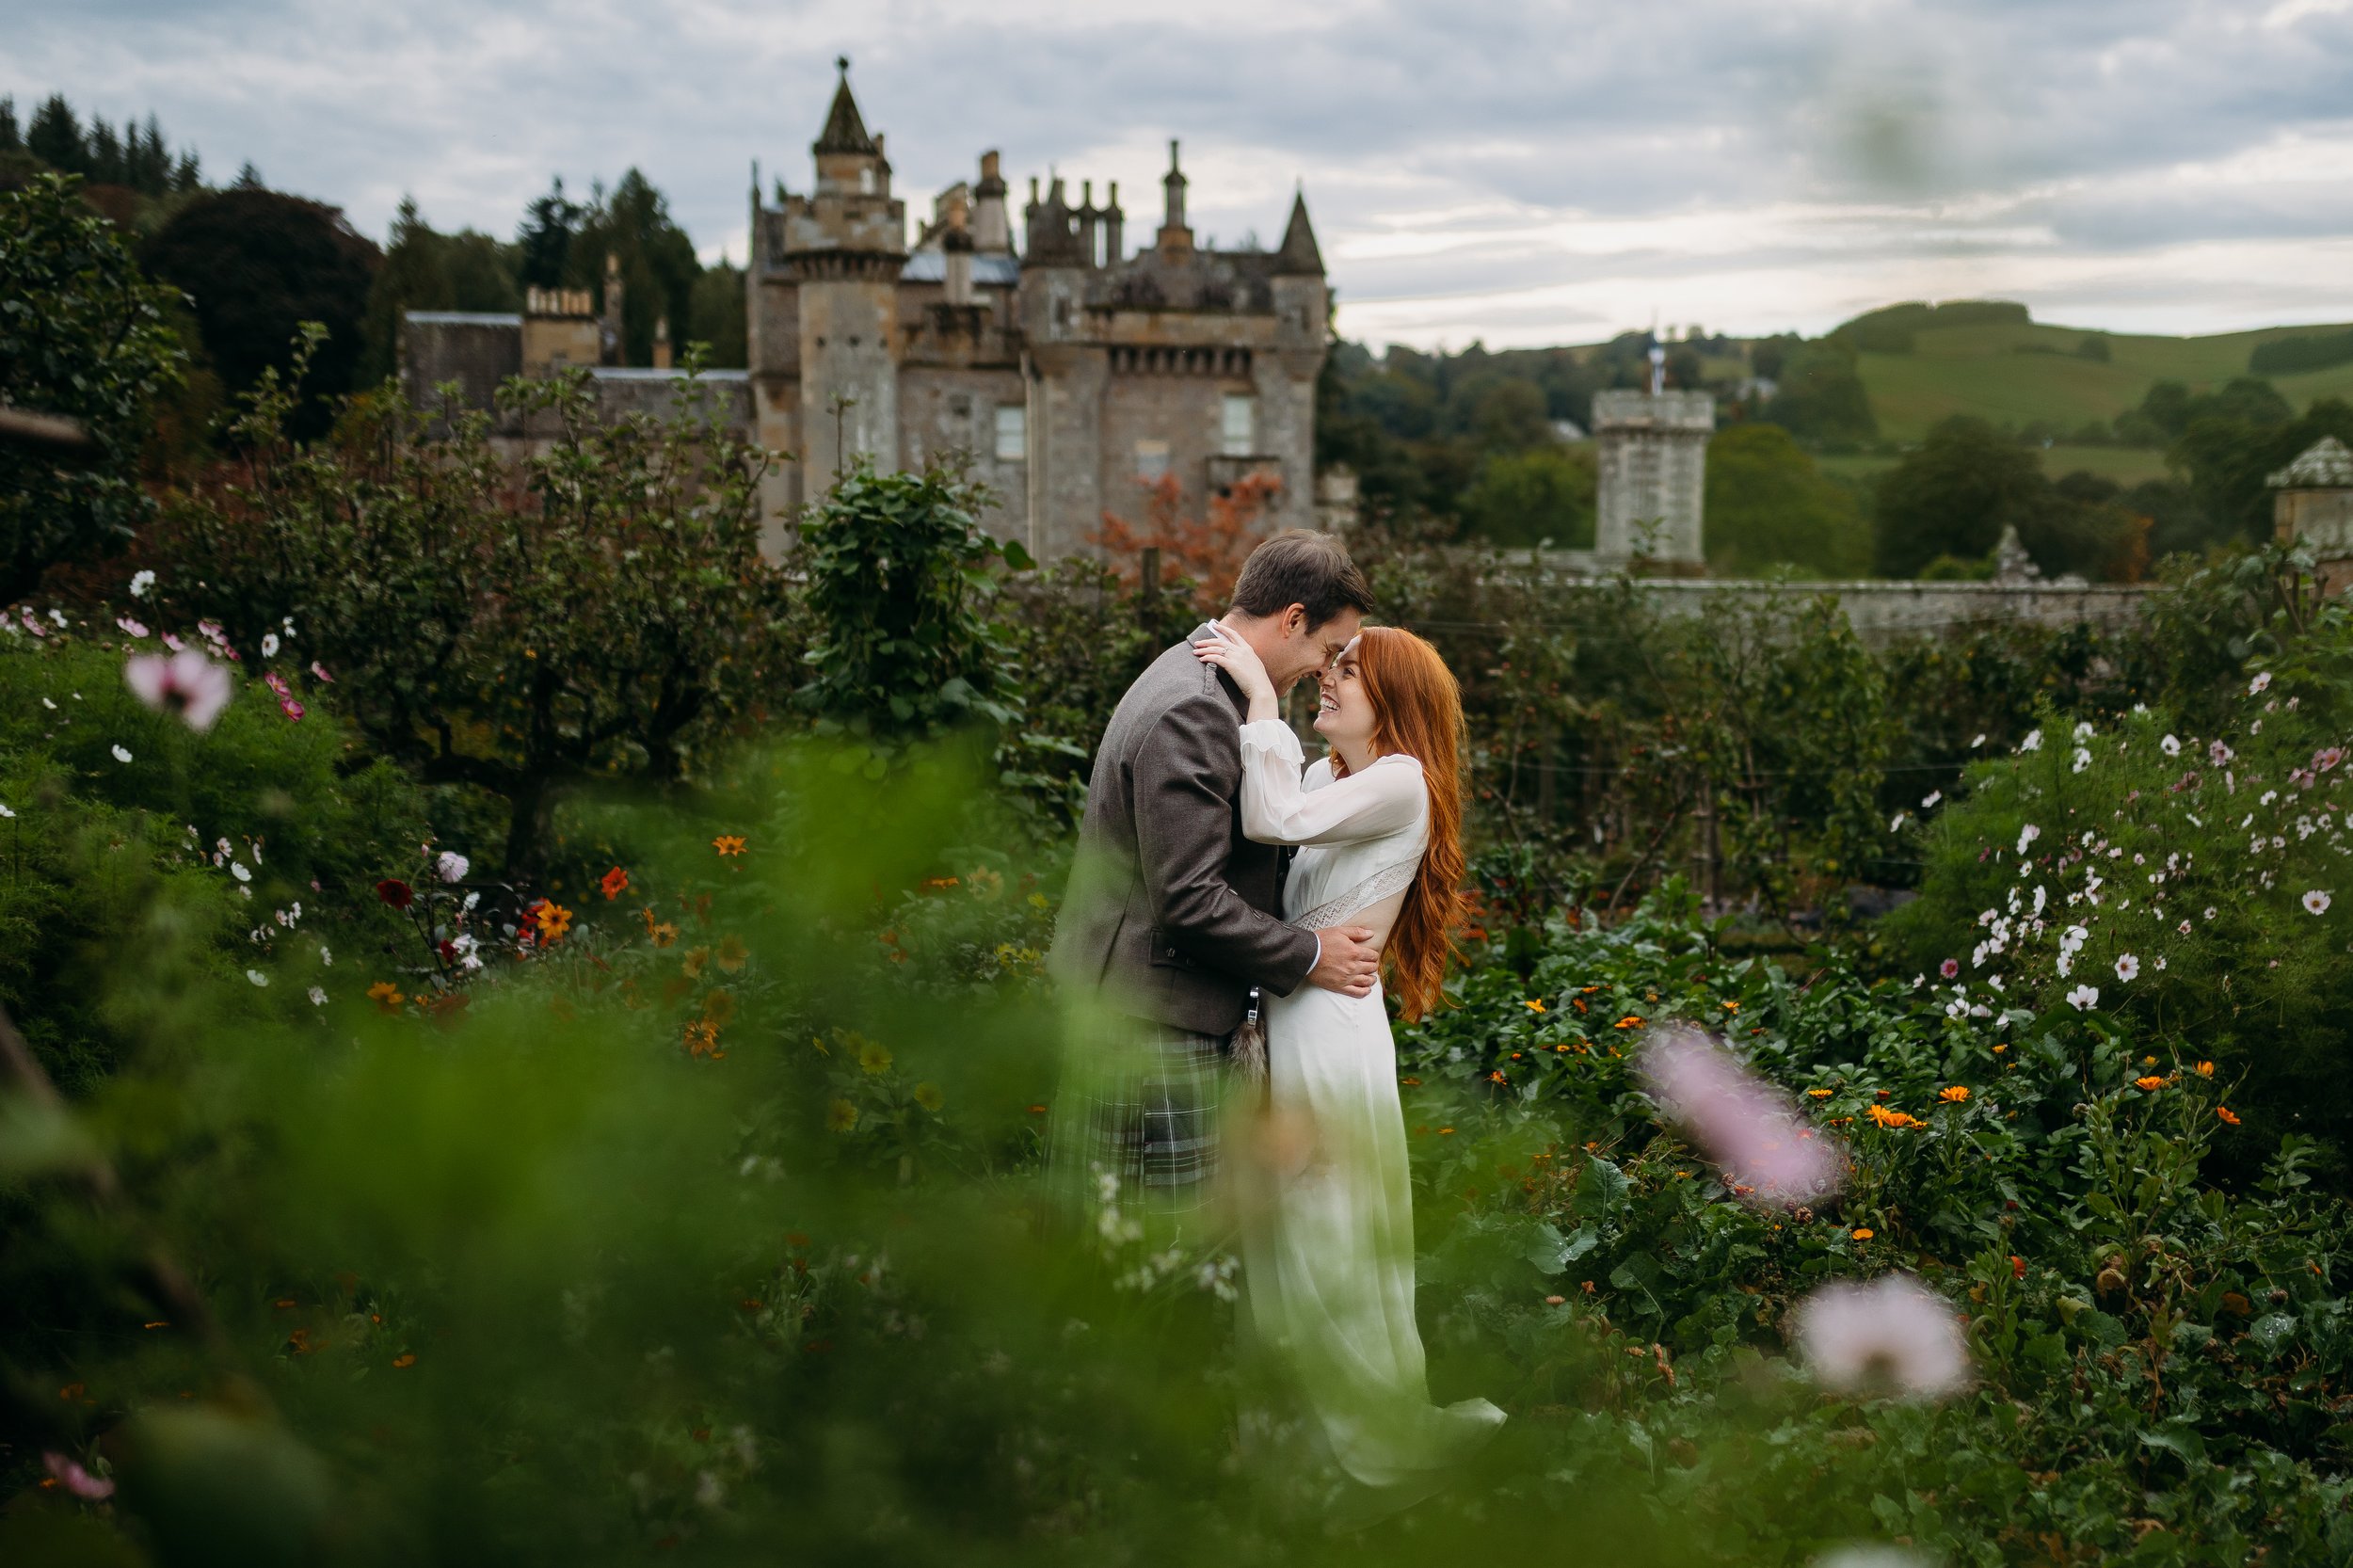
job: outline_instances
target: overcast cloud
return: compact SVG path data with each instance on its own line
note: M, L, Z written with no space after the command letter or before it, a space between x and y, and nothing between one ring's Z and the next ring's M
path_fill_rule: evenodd
M379 238L404 192L438 225L513 232L524 204L559 173L575 191L637 165L663 189L707 258L744 258L749 163L802 189L840 53L870 126L882 131L911 216L993 146L1020 194L1031 173L1118 181L1132 238L1157 224L1168 137L1182 137L1194 227L1225 242L1278 238L1293 184L1304 184L1350 337L1426 344L1581 343L1656 320L1744 332L1820 328L1896 298L1992 296L2027 300L2040 318L2121 330L2212 331L2280 322L2353 320L2353 0L1817 0L1529 4L1523 0L1193 0L1155 7L1052 0L851 2L377 0L0 0L0 86L24 112L53 89L114 120L151 111L222 181L249 159L272 184L336 202Z

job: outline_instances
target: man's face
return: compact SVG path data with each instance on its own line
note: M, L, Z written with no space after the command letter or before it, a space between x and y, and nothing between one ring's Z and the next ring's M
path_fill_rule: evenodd
M1302 678L1315 675L1331 665L1361 631L1362 616L1353 608L1345 608L1325 623L1310 628L1306 626L1305 610L1294 606L1285 619L1279 660L1267 659L1269 676L1279 692L1287 691Z

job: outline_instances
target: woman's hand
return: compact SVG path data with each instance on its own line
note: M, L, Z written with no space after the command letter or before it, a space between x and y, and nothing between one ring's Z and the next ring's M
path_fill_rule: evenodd
M1249 723L1279 716L1278 696L1260 658L1249 644L1216 621L1209 622L1210 636L1193 645L1193 650L1200 661L1223 668L1234 680L1247 700Z

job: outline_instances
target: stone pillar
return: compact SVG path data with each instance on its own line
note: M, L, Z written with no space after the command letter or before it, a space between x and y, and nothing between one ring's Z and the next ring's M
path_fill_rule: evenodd
M1705 448L1714 425L1714 400L1709 392L1609 391L1595 393L1593 408L1599 470L1595 553L1609 567L1633 566L1669 575L1704 575L1703 521Z
M2353 452L2335 437L2326 437L2302 453L2288 466L2268 475L2265 484L2275 491L2275 532L2280 542L2302 542L2313 554L2324 594L2340 594L2353 580Z

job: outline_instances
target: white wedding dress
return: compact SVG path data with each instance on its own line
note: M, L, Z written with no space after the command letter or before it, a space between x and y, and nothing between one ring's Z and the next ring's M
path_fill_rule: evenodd
M1267 999L1264 1020L1269 1073L1267 1113L1251 1139L1257 1160L1244 1159L1243 1282L1252 1329L1287 1364L1341 1469L1368 1487L1419 1493L1492 1435L1506 1416L1483 1398L1439 1408L1429 1403L1423 1349L1417 1329L1410 1173L1392 1036L1381 989L1360 1000L1304 985L1288 997ZM1299 739L1282 721L1259 721L1241 727L1243 832L1253 840L1301 846L1285 887L1286 920L1308 930L1353 923L1385 935L1399 915L1427 843L1430 808L1420 762L1408 756L1384 756L1360 774L1336 780L1324 760L1305 771Z

